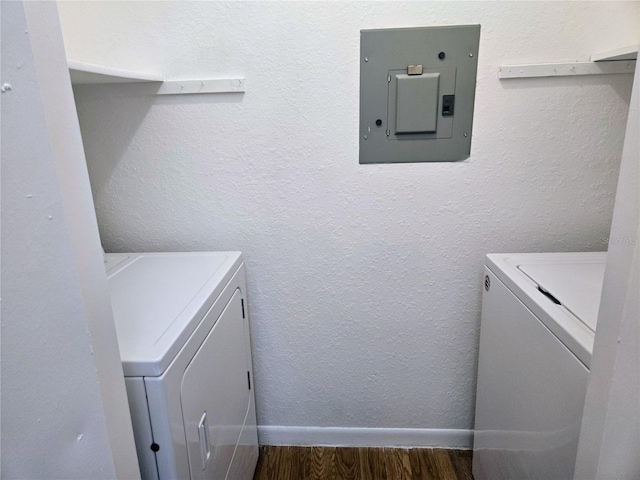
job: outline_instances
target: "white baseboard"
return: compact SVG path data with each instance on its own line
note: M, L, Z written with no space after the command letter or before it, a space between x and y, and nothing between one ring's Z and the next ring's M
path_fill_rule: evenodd
M464 429L421 429L399 428L358 428L324 427L280 426L258 426L259 444L266 445L312 446L351 446L384 447L422 447L456 449L472 449L473 431Z

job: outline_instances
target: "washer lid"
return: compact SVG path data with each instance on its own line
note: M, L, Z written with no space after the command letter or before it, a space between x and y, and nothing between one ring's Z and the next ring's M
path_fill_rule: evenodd
M605 263L585 263L551 264L544 265L538 264L525 264L519 264L518 268L548 293L558 300L561 304L588 326L591 331L595 332L605 268Z
M109 288L121 358L125 376L158 376L162 374L193 332L240 264L240 252L211 252L203 253L106 254L108 264L114 265L107 273Z
M589 369L597 321L598 310L606 260L606 252L572 252L568 253L535 253L487 254L487 266L510 291Z

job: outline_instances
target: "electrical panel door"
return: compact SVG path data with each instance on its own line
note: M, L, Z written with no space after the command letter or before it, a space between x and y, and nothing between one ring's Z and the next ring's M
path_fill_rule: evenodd
M454 161L467 159L470 153L480 28L479 24L458 26L361 30L360 81L360 163L392 163Z

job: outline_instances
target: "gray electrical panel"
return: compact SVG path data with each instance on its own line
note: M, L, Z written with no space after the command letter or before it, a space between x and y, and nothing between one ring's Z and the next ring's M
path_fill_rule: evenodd
M480 25L433 27L361 30L360 88L360 163L394 163L456 161L468 158L470 153Z

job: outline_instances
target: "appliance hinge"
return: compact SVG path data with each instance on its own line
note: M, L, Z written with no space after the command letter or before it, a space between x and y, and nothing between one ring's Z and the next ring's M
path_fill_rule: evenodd
M250 390L251 390L251 386L250 373L251 372L247 371L248 388Z
M244 303L244 299L241 299L242 314L243 320L245 317L245 312Z

